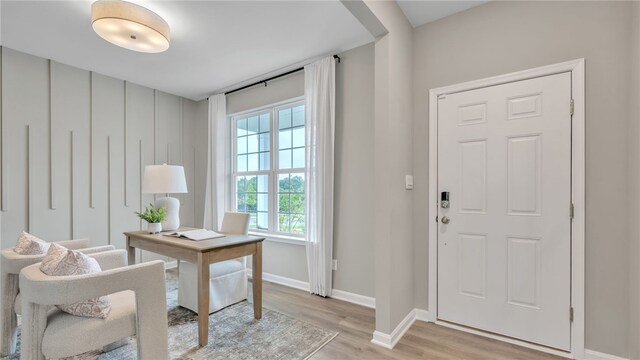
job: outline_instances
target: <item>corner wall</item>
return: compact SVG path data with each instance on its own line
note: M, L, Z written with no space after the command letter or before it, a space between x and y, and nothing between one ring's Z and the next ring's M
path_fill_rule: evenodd
M629 357L629 345L639 341L628 337L630 306L637 307L638 303L630 304L629 283L630 251L627 205L629 200L627 131L630 123L629 98L631 62L631 2L550 2L525 1L521 2L492 2L414 29L414 126L413 141L415 178L413 227L414 239L415 304L417 308L427 308L428 290L428 208L428 166L428 89L580 58L586 58L586 127L586 203L586 348L623 357ZM631 255L635 263L639 257ZM631 221L637 223L637 217Z

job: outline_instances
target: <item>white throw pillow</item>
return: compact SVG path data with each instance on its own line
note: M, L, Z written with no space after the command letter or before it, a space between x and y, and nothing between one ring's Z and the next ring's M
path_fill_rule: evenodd
M96 260L78 251L68 249L53 242L50 247L40 266L40 270L44 273L50 276L63 276L78 275L101 272L101 268ZM104 319L108 316L111 310L111 301L109 296L102 296L102 297L86 300L72 304L60 305L56 305L59 309L70 314L78 316Z
M14 248L14 252L18 254L25 255L37 255L42 254L46 254L50 244L43 240L36 237L35 236L24 231L23 230Z

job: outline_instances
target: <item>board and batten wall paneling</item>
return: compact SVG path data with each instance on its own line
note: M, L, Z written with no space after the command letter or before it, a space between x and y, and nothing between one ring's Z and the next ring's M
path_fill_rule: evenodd
M50 211L46 218L48 222L47 236L58 238L74 238L78 233L86 233L88 203L75 201L82 198L81 194L88 193L88 165L89 143L88 139L89 125L90 76L88 72L52 61L51 66L51 112L50 116L52 125L51 132L52 146L50 156L53 164L52 171L53 186L50 187L56 195L56 211Z
M189 184L205 181L197 178L196 170L206 164L206 153L202 154L187 140L194 132L192 123L206 123L207 113L197 109L206 108L206 102L196 102L127 82L2 47L0 67L0 110L1 208L0 243L3 248L12 247L23 229L50 241L88 237L93 245L111 244L119 248L125 247L124 231L142 229L147 225L132 214L153 201L155 196L141 193L141 182L145 165L159 163L182 164L187 157L192 162L184 168ZM181 223L186 226L194 225L195 214L199 212L196 195L182 195ZM143 261L157 258L168 260L161 256L143 253Z

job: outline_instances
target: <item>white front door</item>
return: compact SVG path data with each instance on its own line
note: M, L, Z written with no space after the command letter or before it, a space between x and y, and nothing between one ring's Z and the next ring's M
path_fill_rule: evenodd
M438 241L438 319L563 350L570 350L571 252L570 214L571 196L571 74L569 72L441 96L438 101L438 201L443 191L449 193L449 208L439 207Z

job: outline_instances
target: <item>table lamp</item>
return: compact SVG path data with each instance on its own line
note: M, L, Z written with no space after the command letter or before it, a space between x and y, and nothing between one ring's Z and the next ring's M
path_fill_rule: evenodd
M162 165L149 165L145 167L144 177L142 189L143 193L152 194L166 194L167 196L155 199L155 208L166 207L166 217L162 224L162 229L168 231L177 230L180 226L179 212L180 210L180 201L167 195L172 193L188 193L187 188L184 170L183 166L166 165L166 163Z

